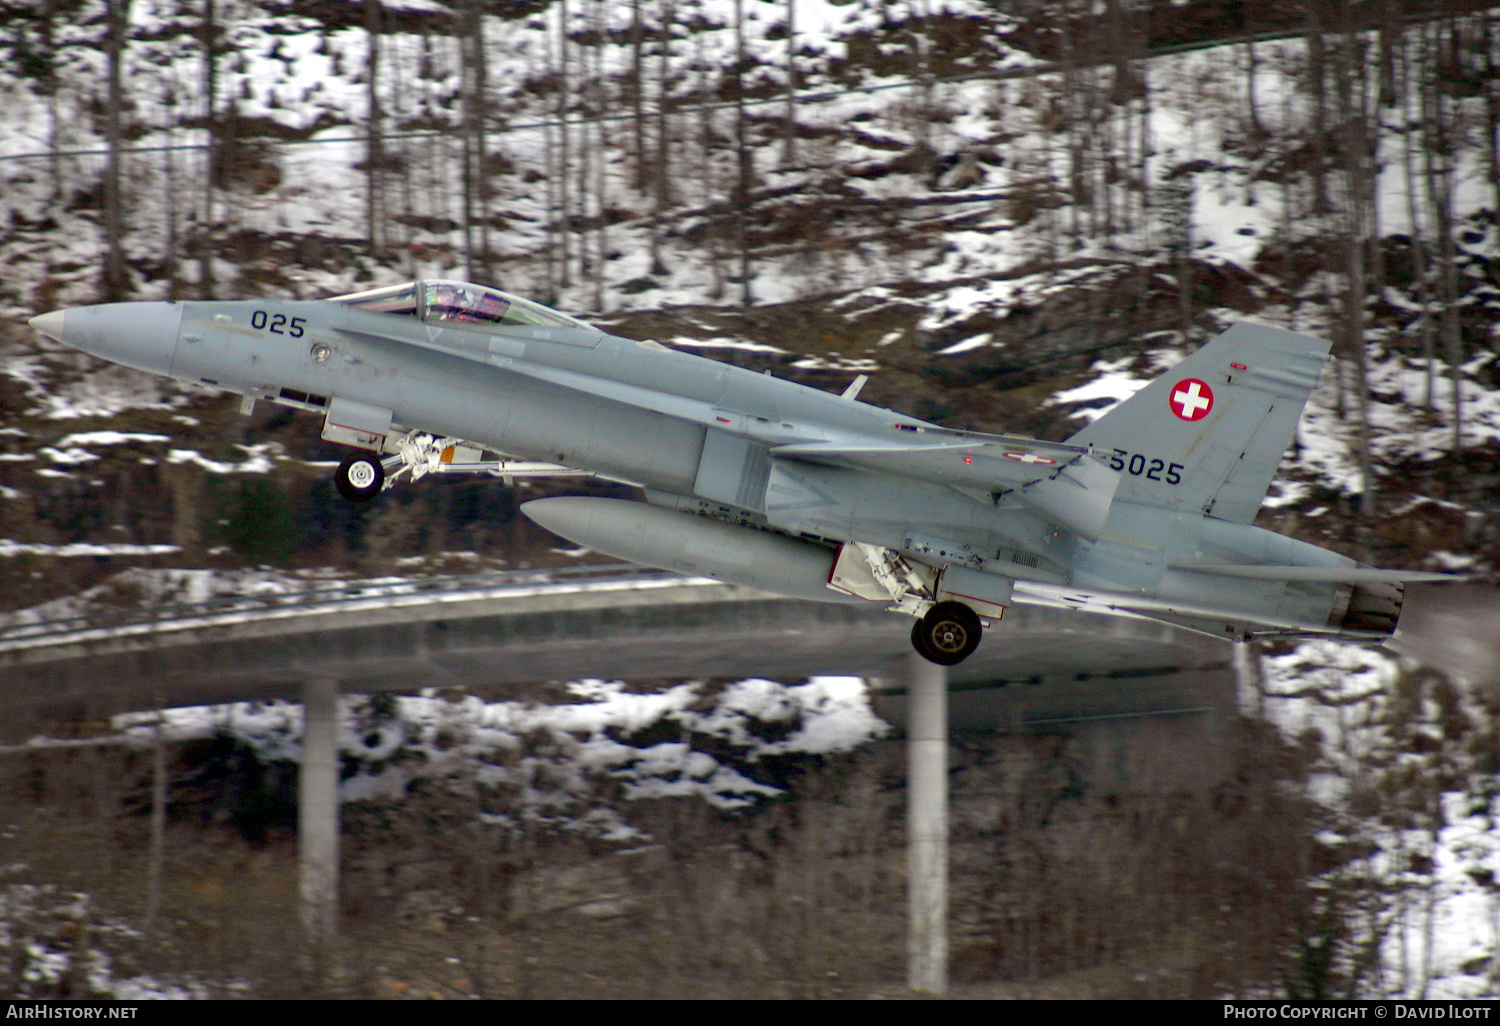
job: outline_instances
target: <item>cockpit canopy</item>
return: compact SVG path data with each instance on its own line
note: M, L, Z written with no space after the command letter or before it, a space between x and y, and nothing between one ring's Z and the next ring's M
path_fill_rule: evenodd
M511 326L534 326L591 329L589 325L552 309L496 289L456 280L430 279L337 297L331 300L377 313L411 316L427 322L440 322L462 327Z

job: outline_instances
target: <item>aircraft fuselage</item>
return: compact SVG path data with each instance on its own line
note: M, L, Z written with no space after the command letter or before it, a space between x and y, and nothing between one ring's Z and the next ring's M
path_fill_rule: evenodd
M1342 577L1355 563L1332 552L1251 526L1256 471L1228 450L1187 437L1179 460L1145 433L1140 452L957 433L871 405L646 342L616 337L560 315L538 324L471 323L379 312L344 301L253 301L107 304L44 315L32 321L42 331L107 360L326 415L328 436L386 454L412 429L468 441L515 458L559 464L640 486L657 507L785 536L786 543L754 540L725 578L812 596L842 573L844 551L854 544L907 559L871 573L918 572L914 588L939 579L1005 582L973 602L1002 607L1015 581L1017 600L1146 615L1228 637L1242 636L1247 622L1275 632L1335 632L1380 638L1393 628L1395 613L1370 616L1371 590ZM691 570L739 535L663 514L635 515L632 541L614 542L606 518L576 504L559 510L558 531L642 561ZM1273 389L1304 388L1291 415L1293 425L1309 386L1293 352L1289 370L1262 370L1272 405L1258 413L1252 396L1238 407L1251 437L1284 429L1289 409ZM1233 416L1233 371L1215 385L1192 377L1173 401L1176 421L1195 422L1219 388L1226 416ZM1205 515L1233 494L1240 523ZM1262 564L1284 571L1282 578L1245 576ZM1196 498L1195 482L1213 472L1218 481ZM1165 434L1188 430L1168 418Z

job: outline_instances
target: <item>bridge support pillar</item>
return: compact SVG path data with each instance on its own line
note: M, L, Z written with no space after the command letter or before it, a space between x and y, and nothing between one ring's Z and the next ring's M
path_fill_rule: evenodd
M332 941L336 933L338 897L339 838L338 774L338 683L327 678L305 681L302 690L304 717L302 758L299 777L299 888L301 919L307 937L318 949Z
M946 994L948 978L947 904L948 900L948 704L946 668L933 664L913 651L908 656L908 984L912 990L934 994Z
M1233 665L1236 679L1239 710L1242 715L1264 719L1264 685L1260 644L1252 640L1233 641Z

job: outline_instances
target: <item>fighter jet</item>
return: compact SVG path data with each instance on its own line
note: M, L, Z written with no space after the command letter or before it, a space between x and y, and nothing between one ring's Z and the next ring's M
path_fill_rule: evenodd
M352 447L334 476L341 494L365 502L401 478L461 470L510 476L589 474L640 487L644 502L584 496L541 498L522 505L529 518L566 539L624 560L806 599L882 605L913 618L912 645L932 662L953 666L970 655L1012 602L1148 617L1221 638L1334 636L1379 641L1397 629L1406 581L1446 578L1441 574L1373 569L1334 552L1256 527L1252 524L1330 352L1328 341L1250 323L1237 324L1065 442L952 430L858 401L863 375L838 395L604 331L518 296L465 281L427 280L318 301L148 302L96 305L42 314L29 322L40 332L105 360L241 394L243 411L262 399L321 415L324 438Z

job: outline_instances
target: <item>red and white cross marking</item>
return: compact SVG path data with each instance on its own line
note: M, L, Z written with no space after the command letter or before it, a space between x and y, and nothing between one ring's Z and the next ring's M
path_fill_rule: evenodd
M1212 389L1204 382L1197 379L1184 379L1175 385L1169 395L1169 405L1174 415L1184 420L1195 421L1203 418L1212 410L1214 399Z
M1042 455L1028 452L1024 453L1010 452L1004 452L1002 457L1026 464L1051 465L1058 463L1055 459Z

